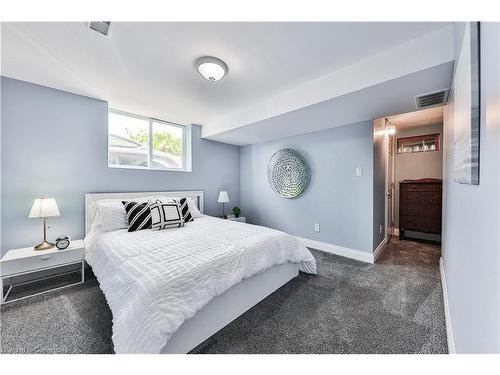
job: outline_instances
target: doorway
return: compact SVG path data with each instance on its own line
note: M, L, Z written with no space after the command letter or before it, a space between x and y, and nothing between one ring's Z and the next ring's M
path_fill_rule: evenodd
M386 203L385 211L386 243L390 242L393 236L401 240L441 243L442 211L442 187L443 165L442 139L443 135L443 107L435 107L429 109L385 117L377 120L383 121L386 133L386 165L385 169Z

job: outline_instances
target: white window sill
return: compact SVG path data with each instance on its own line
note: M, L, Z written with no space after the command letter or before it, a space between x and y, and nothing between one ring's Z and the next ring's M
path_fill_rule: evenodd
M108 164L108 168L124 169L143 170L150 171L154 171L175 172L185 172L189 173L192 172L192 171L193 170L189 169L167 168L155 167L131 166L123 165L112 164Z

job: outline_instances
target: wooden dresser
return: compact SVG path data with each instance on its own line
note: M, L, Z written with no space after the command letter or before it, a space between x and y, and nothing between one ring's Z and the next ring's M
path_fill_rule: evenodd
M405 236L405 231L411 231L434 234L441 234L442 214L442 180L438 179L428 179L410 180L405 180L400 182L399 208L399 233L400 239L405 239L410 237Z

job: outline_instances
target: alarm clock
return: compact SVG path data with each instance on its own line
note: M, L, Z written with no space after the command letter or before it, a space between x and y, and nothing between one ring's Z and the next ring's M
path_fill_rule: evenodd
M63 235L62 235L58 237L55 242L56 247L60 250L66 249L70 244L70 237Z

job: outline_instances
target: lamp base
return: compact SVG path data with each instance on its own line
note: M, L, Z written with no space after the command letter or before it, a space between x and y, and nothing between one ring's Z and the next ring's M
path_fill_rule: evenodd
M46 250L54 248L55 246L54 244L46 241L43 241L43 242L35 246L34 249L37 251Z

